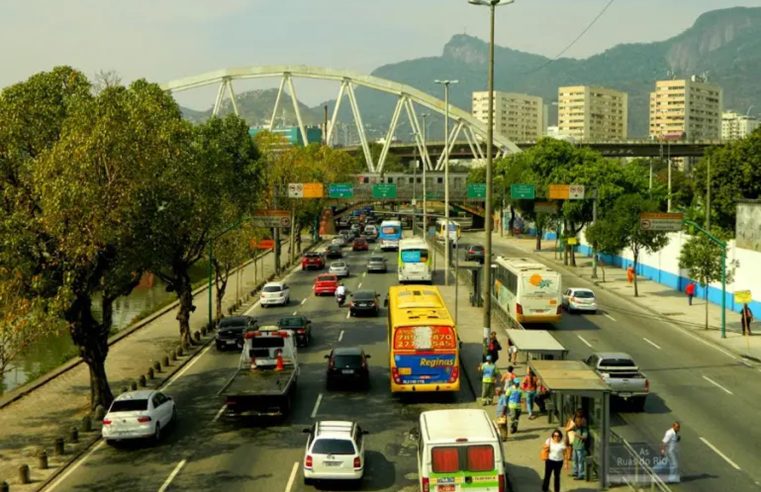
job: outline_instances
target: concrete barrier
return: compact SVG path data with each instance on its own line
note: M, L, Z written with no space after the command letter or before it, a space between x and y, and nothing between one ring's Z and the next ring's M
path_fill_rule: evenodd
M37 455L38 461L38 468L42 470L44 470L48 469L48 456L46 450L43 448L38 451Z
M28 484L31 482L30 477L30 470L28 465L24 464L19 466L18 471L18 479L21 484Z
M54 454L57 456L62 456L65 452L65 442L63 437L60 437L55 439L54 444Z

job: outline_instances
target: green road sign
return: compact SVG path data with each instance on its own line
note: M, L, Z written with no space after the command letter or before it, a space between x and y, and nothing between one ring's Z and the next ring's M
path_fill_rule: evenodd
M535 199L535 186L530 184L511 184L511 199Z
M396 184L374 184L372 190L372 197L375 199L392 199L397 198L397 188Z
M486 199L486 183L471 183L467 185L467 199Z
M353 198L353 185L350 183L330 183L328 186L328 198Z

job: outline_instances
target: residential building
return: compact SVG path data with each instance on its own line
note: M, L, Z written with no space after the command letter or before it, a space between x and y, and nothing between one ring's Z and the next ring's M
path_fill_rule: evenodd
M721 137L723 141L730 141L744 138L761 126L761 122L756 118L746 115L739 114L735 112L730 111L722 113L722 126Z
M541 138L544 133L545 121L544 117L545 111L542 98L524 94L494 91L494 132L502 135L515 142L524 142L535 141ZM477 119L488 124L488 91L483 91L472 92L472 115Z
M721 137L722 127L722 114L723 96L721 87L716 84L710 83L703 77L693 76L688 79L656 81L655 91L650 93L649 122L649 132L651 137L661 139L683 139L688 141L711 140L717 140Z
M590 86L567 86L558 88L558 127L561 134L571 137L578 141L599 142L626 140L628 135L628 93L607 88Z

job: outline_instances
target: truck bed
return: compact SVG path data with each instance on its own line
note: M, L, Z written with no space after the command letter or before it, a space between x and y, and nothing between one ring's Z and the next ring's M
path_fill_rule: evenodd
M285 393L289 390L295 375L296 369L293 367L287 367L281 371L276 371L269 369L265 369L252 371L248 369L238 369L219 394L223 396L272 396L281 395Z

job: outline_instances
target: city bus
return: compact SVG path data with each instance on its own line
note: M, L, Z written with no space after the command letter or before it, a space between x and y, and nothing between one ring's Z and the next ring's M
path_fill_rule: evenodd
M385 220L381 222L378 239L382 250L397 250L402 234L402 225L400 220Z
M461 225L458 223L450 219L449 224L449 239L450 243L457 243L461 236ZM436 222L436 236L438 241L445 242L446 238L445 233L446 235L446 219L442 218L438 218Z
M500 256L494 261L495 266L492 293L493 298L501 310L508 315L513 322L525 326L534 323L558 323L561 318L562 297L561 274L540 263L523 258L509 258Z
M419 392L455 392L460 390L459 340L454 322L437 287L420 285L397 285L389 288L386 302L388 309L388 333L387 340L389 349L390 389L392 393Z
M424 283L432 283L432 276L431 259L429 253L429 248L427 242L421 238L408 238L406 239L401 239L399 243L398 268L398 279L399 283L411 282Z

